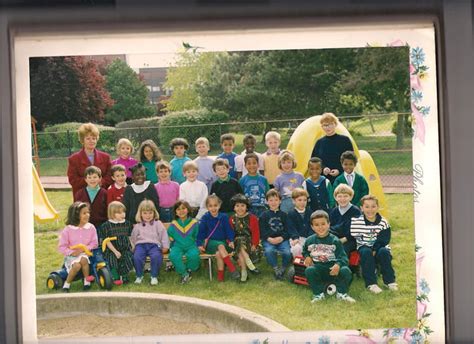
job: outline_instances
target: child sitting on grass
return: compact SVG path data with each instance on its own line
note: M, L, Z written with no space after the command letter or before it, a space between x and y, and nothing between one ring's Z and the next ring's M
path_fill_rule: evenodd
M340 159L344 173L337 177L333 185L335 189L339 184L346 184L350 186L354 191L354 195L352 199L352 203L360 207L360 202L361 198L369 193L369 187L364 177L354 171L357 164L357 158L353 151L347 151L342 154Z
M315 234L312 235L307 238L303 247L304 264L306 265L305 274L313 294L311 303L315 303L325 299L325 286L330 283L335 283L337 291L336 296L337 299L352 303L357 302L347 294L352 278L352 273L348 266L348 260L341 243L338 238L329 233L330 224L328 215L325 211L317 210L311 216L311 226Z
M159 215L153 202L149 200L145 200L140 203L136 216L136 224L134 225L131 237L132 250L134 251L133 257L136 276L135 284L141 284L143 280L144 268L146 257L150 257L151 275L151 285L157 285L159 271L163 258L163 254L168 252L169 246L169 240L167 232L163 224L159 219Z
M382 275L384 284L388 287L389 290L398 291L398 286L395 280L395 273L391 263L392 257L389 245L391 237L391 229L387 220L378 213L379 207L378 200L375 196L367 195L361 198L361 207L363 215L356 218L352 218L350 229L351 236L355 238L357 245L357 249L360 255L360 263L365 284L369 291L376 294L382 292L381 288L377 285L376 264L380 264L380 271Z
M227 267L233 279L240 279L240 274L235 267L228 252L234 249L234 232L230 226L229 219L226 214L219 212L221 201L216 195L209 195L205 203L208 211L201 219L199 226L199 231L197 241L198 247L201 253L215 254L217 265L217 279L220 283L224 281L224 268Z
M132 226L130 222L125 219L125 207L121 202L113 201L108 205L108 221L106 222L100 227L99 232L100 246L106 240L106 245L107 249L104 252L104 257L109 264L114 284L117 285L125 284L129 282L128 274L133 268L133 256L131 249L130 237L132 232ZM115 237L114 241L110 239Z
M234 206L235 214L230 217L230 223L235 233L234 241L236 254L238 254L239 265L241 266L241 282L246 282L248 277L247 266L252 273L258 274L259 270L255 266L249 256L249 252L256 252L260 240L259 225L257 217L253 214L249 214L248 210L250 204L248 199L242 194L238 194L231 198L231 201Z
M129 186L132 182L132 177L130 168L131 168L139 162L131 156L133 154L134 150L132 143L126 138L121 138L118 142L116 146L116 151L118 158L111 161L112 165L120 164L124 166L127 172L127 177L126 181Z
M67 278L63 286L63 292L69 292L70 285L80 270L84 278L84 290L89 290L91 286L90 282L94 280L94 276L89 275L89 258L82 248L75 247L78 245L84 245L90 251L98 247L98 242L96 230L93 224L89 223L90 212L88 203L78 201L74 203L69 207L66 222L66 226L61 233L59 242L58 249L65 257L64 261L64 265L68 273Z
M77 201L81 201L89 204L90 208L90 222L98 229L107 219L107 191L101 187L102 173L98 167L94 166L90 166L85 169L85 177L86 187L79 189L74 198Z
M161 152L158 147L153 140L149 139L144 141L140 146L139 151L139 157L140 161L146 169L146 180L148 180L155 185L158 181L158 177L156 172L155 166L157 162L162 160L162 156Z
M107 205L114 201L122 202L125 189L127 185L126 180L126 170L123 165L117 164L119 165L113 165L111 169L113 183L107 190Z
M275 278L278 280L282 280L287 267L289 266L292 260L292 255L290 249L288 228L287 227L287 214L281 211L279 208L281 201L280 194L274 189L272 189L267 192L266 197L267 202L270 209L263 212L259 219L260 234L265 256L268 264L271 266L274 271ZM282 255L282 264L280 268L278 265L277 251Z
M329 180L325 177L321 175L322 171L322 162L320 158L316 157L312 157L308 163L308 172L309 176L303 183L302 187L308 192L309 196L308 200L311 212L318 210L323 210L329 213L334 206L333 188Z
M191 208L188 202L180 200L173 206L174 219L168 228L168 235L173 244L170 250L169 258L174 266L176 271L181 277L181 283L183 284L188 283L191 278L191 272L198 270L200 265L200 253L198 247L197 249L196 241L199 230L199 226L198 222L190 216ZM183 263L183 256L186 256L186 261Z

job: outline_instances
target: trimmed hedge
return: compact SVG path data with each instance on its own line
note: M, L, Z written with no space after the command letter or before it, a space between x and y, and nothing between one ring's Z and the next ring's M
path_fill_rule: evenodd
M229 125L220 123L228 123L230 119L228 114L224 112L215 110L211 111L204 109L179 111L169 113L161 119L160 126L160 138L161 146L165 153L169 150L168 146L170 141L174 138L181 137L186 139L190 145L190 150L193 150L194 143L196 139L202 136L206 137L209 141L212 147L218 147L220 142L220 135L229 132Z

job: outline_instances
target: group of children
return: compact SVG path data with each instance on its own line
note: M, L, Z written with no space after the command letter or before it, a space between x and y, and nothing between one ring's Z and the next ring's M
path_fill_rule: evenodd
M85 169L85 186L74 194L75 203L70 207L67 226L61 235L60 250L66 257L65 265L70 275L63 289L67 291L74 276L82 269L84 276L84 288L90 285L91 277L86 270L87 255L69 248L83 239L90 250L106 241L105 257L110 265L115 285L127 283L129 273L134 267L136 274L135 284L142 283L146 257L150 258L152 285L156 285L164 254L169 251L169 259L184 284L200 266L200 253L216 254L218 281L224 281L224 271L226 267L232 278L247 282L248 272L259 273L254 258L262 246L267 263L273 268L275 279L283 279L286 271L296 256L305 256L306 275L313 292L312 302L324 299L323 284L333 280L338 290L336 298L350 302L356 301L347 294L352 277L347 258L353 251L359 251L363 278L369 291L376 293L381 291L376 282L376 262L380 265L384 283L392 290L397 290L389 246L390 230L388 223L378 212L378 200L369 194L368 185L363 176L354 172L358 160L352 149L339 154L339 165L327 159L346 147L348 138L335 133L337 118L331 114L323 114L320 124L327 135L317 142L313 153L318 152L319 156L313 156L308 163L308 178L295 171L296 161L294 154L287 150L280 150L280 135L272 130L265 135L267 150L264 154L255 153L256 139L252 134L245 135L243 142L245 149L241 154L234 154L235 140L232 134L221 135L222 153L214 159L208 156L209 142L204 136L196 140L195 146L198 157L192 161L187 155L189 145L184 138L174 138L169 145L174 157L169 163L163 160L156 144L151 140L144 141L139 148L139 160L132 159L133 147L129 139L120 139L117 145L118 158L112 162L111 175L113 183L107 190L101 188L101 169L91 165ZM91 234L94 227L98 230L95 237ZM278 252L283 261L278 264ZM240 269L235 266L231 252ZM74 214L88 213L82 217Z

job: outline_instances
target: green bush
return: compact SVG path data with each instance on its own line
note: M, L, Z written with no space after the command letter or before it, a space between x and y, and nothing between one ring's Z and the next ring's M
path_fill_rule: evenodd
M67 157L71 152L75 152L82 148L78 138L77 130L82 123L72 122L68 122L46 127L43 132L37 132L37 138L38 148L40 157ZM97 125L100 132L100 138L98 144L98 149L110 152L114 151L116 140L113 127L109 127L101 125Z
M206 109L198 109L196 110L188 110L176 112L172 112L163 117L160 123L160 138L161 146L166 154L168 144L173 138L180 137L185 138L189 142L191 150L195 141L198 137L204 136L208 139L212 147L219 146L220 135L229 131L229 126L226 124L221 125L220 123L225 123L229 122L229 115L220 111L210 111Z
M405 115L403 125L403 135L406 137L410 137L413 135L412 122L412 117L409 115ZM391 132L396 135L398 134L397 120L396 119L393 123Z
M122 138L128 138L133 144L137 149L144 140L150 139L154 141L157 145L160 145L160 132L159 128L162 117L151 117L149 118L135 119L118 123L115 128L117 137Z

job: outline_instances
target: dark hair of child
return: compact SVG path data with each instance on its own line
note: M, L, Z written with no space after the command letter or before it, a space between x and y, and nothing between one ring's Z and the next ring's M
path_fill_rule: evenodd
M241 194L235 194L231 199L232 208L234 208L237 203L244 204L246 205L247 209L247 211L250 207L250 203L249 200L245 195Z
M132 173L132 175L135 174L136 171L141 170L144 172L146 171L146 170L145 166L141 163L140 162L130 168L129 169Z
M328 213L323 210L317 210L311 214L310 219L310 221L311 225L314 219L325 218L328 224L329 222L329 217Z
M229 163L227 159L219 158L218 158L213 162L212 167L215 173L217 165L218 166L223 166L227 167L228 170L230 167Z
M257 164L259 160L257 155L254 153L249 153L245 155L244 160L244 164L246 164L249 159L255 159L257 162Z
M84 173L84 177L88 176L89 175L97 174L100 178L102 177L102 173L100 169L101 168L99 168L95 166L89 166L85 169Z
M341 154L341 156L340 160L342 164L344 160L351 160L355 163L353 164L357 164L358 159L357 158L353 151L346 151Z
M266 200L267 200L272 197L278 197L281 201L281 197L279 192L275 189L270 189L266 194Z
M246 134L243 139L243 143L245 143L249 141L253 141L256 142L256 139L254 135L252 134Z
M312 164L316 164L318 163L322 165L322 160L320 158L316 157L312 157L308 162L308 167Z
M179 146L184 146L185 150L188 150L189 146L189 145L186 139L182 138L174 138L170 141L170 145L169 145L172 152L173 152L174 148L174 147Z
M222 134L220 138L220 142L221 144L225 141L233 141L231 142L235 143L235 138L232 134L226 133L228 134Z
M116 164L111 167L111 175L113 176L115 172L119 171L122 172L126 172L126 169L124 165L120 164Z
M173 209L173 215L176 220L177 217L176 212L179 207L184 206L188 211L188 216L191 216L192 210L192 209L188 202L183 200L179 200L174 204Z
M75 226L79 225L80 221L80 213L83 208L89 208L88 204L84 202L77 201L72 204L68 209L67 217L66 222L65 220L66 225L71 225Z
M143 162L144 162L148 161L144 154L144 150L147 146L148 147L152 150L153 154L153 156L152 160L154 161L158 161L162 159L162 155L160 150L153 140L149 139L142 142L139 148L139 160Z

